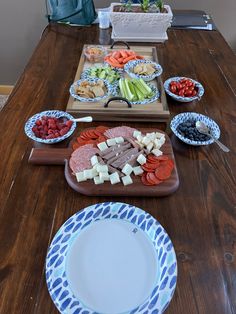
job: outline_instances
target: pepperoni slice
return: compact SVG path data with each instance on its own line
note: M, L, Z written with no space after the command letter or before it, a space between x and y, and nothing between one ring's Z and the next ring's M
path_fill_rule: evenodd
M170 158L166 155L162 155L155 158L158 159L156 160L163 161L168 160Z
M157 185L163 182L161 181L163 180L160 180L156 177L154 173L147 173L146 177L148 182L152 183L153 185Z
M146 173L143 173L141 179L142 183L145 185L149 186L154 185L152 183L148 182L146 177Z
M98 126L96 129L96 130L102 132L100 133L104 133L107 129L108 131L109 127L103 126Z
M147 172L155 172L156 167L155 169L146 167L147 166L142 165L142 169Z
M157 167L159 163L159 160L158 163L152 163L146 162L146 163L141 166L148 169L154 169L154 171Z
M155 176L160 180L164 180L168 179L171 175L171 172L168 166L164 165L160 165L155 171Z

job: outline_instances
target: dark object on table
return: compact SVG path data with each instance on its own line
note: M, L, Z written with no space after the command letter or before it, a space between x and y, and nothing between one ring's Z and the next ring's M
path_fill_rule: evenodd
M173 18L172 22L171 27L178 28L203 29L201 30L213 30L217 29L211 17L203 11L199 10L173 10Z

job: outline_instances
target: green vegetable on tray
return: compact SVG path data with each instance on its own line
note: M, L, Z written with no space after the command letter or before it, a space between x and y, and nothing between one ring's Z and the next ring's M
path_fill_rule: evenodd
M130 101L144 101L142 100L153 98L154 94L151 88L145 83L143 79L129 79L123 78L119 80L119 86L122 97L126 98Z
M96 77L101 79L105 79L109 81L110 83L114 83L116 81L120 79L120 74L116 71L111 68L112 67L107 66L105 67L92 67L90 70L90 76L92 77Z

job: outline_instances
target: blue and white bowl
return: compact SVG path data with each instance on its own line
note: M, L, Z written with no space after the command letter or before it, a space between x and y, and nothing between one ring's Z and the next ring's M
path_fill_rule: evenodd
M130 77L139 79L141 78L145 81L150 81L159 76L162 74L163 70L160 64L154 62L149 60L132 60L125 64L124 69ZM151 75L142 75L136 74L133 72L133 68L139 64L152 64L155 68L156 71Z
M177 115L171 120L170 127L174 134L182 141L187 144L195 146L199 146L212 144L214 141L212 138L206 141L197 141L191 140L183 136L179 133L177 129L179 125L180 124L187 121L187 120L202 121L209 129L212 135L217 139L220 137L220 129L218 125L215 121L208 117L204 115L198 113L192 112L186 112Z
M174 77L167 79L164 83L164 88L167 94L174 99L179 102L190 102L196 100L200 100L204 93L204 87L199 82L189 78L183 77ZM190 97L185 97L179 96L175 94L170 91L170 84L172 81L176 81L178 82L182 79L188 79L192 81L198 89L198 92L196 96Z
M66 112L57 110L47 110L49 111L44 111L36 114L29 119L26 123L24 129L26 135L34 141L46 144L54 144L62 141L72 135L76 128L76 122L73 122L73 123L70 129L65 135L52 139L43 139L35 136L34 131L33 133L32 129L35 125L36 121L44 116L60 118L60 117L64 117L70 120L74 119L75 118Z
M112 85L106 80L105 80L98 78L88 78L86 79L81 79L75 82L71 85L70 90L69 90L72 97L80 101L85 102L97 102L108 97L108 96L112 95ZM107 91L105 92L104 96L101 96L93 98L88 98L82 97L76 94L75 88L79 86L83 81L87 81L91 83L95 83L99 81L103 81Z

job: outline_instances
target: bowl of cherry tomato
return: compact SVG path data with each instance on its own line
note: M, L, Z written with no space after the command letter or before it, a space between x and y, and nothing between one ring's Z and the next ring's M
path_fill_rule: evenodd
M202 85L199 82L189 78L183 77L174 77L167 79L164 84L164 87L167 94L174 99L179 102L190 102L194 100L200 100L204 93L204 89Z

